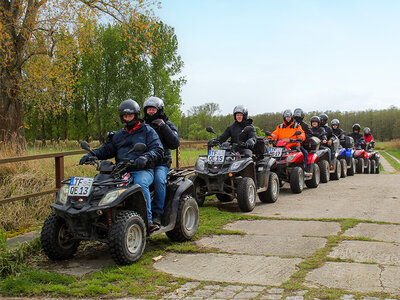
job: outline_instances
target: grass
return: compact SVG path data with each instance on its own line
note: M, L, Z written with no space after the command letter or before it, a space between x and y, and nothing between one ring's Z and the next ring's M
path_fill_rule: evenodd
M386 153L384 151L380 151L380 153L390 164L397 172L400 172L400 163L391 157Z
M388 153L400 160L400 149L390 149L392 150L387 150Z

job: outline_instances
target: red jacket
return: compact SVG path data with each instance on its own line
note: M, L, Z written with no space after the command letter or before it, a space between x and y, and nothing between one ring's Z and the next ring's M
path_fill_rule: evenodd
M373 136L371 135L367 135L369 136L364 135L365 142L368 143L374 140Z

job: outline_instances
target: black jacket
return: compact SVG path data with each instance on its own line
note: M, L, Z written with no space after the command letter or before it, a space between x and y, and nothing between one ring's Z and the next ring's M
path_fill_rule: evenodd
M321 126L322 129L323 127L326 133L327 140L332 140L332 141L336 139L336 137L333 133L333 132L332 128L327 125L323 125L325 126Z
M311 126L310 129L312 136L314 136L320 139L322 144L323 139L324 140L327 140L326 132L324 128L325 127L319 127L315 128Z
M332 128L332 131L335 136L341 141L343 141L345 136L345 131L342 129L338 127L336 130Z
M162 158L156 165L161 165L165 166L170 167L172 160L171 149L177 149L180 144L177 127L170 121L166 117L165 124L160 127L153 123L149 124L157 133L161 141L164 148L164 152Z
M301 125L302 128L305 133L307 139L308 138L313 136L313 135L308 124L303 121L302 121L297 124Z
M223 134L216 139L221 143L225 142L229 137L232 143L244 142L248 145L247 149L252 149L256 141L256 132L255 128L252 124L252 119L250 119L240 122L236 121L227 127ZM252 130L244 131L245 126L249 126Z
M361 133L357 133L353 132L347 135L351 137L354 139L354 145L357 147L363 145L361 144L365 144L365 140L363 135Z

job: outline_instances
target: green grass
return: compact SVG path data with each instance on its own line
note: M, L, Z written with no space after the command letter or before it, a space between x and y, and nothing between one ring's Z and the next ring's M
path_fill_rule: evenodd
M400 164L399 162L395 160L386 153L384 151L380 151L380 153L390 164L397 172L400 172Z
M400 149L393 149L391 150L387 150L388 153L400 160Z

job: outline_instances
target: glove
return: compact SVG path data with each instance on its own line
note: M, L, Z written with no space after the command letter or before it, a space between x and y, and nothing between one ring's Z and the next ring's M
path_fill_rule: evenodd
M80 159L79 164L80 165L86 164L87 162L92 161L96 158L90 153L89 153L85 155Z
M135 161L135 162L137 169L144 169L148 161L148 160L145 156L142 156L138 157Z
M247 148L247 146L246 142L242 142L240 141L237 143L239 149L240 148Z
M219 142L218 141L216 138L211 139L208 143L208 146L212 147L218 145Z
M302 138L301 137L297 137L299 138L296 138L297 143L298 142L302 142Z
M153 120L151 123L159 127L161 127L165 126L165 124L164 120L160 119L155 119L157 120Z

